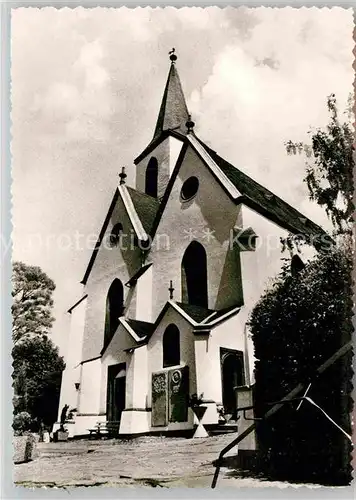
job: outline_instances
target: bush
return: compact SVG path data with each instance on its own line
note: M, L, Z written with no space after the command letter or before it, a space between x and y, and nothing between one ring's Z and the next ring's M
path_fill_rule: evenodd
M48 337L33 336L35 337L21 339L14 347L12 351L13 361L14 412L17 413L27 411L38 423L41 422L48 426L52 426L57 418L62 372L65 366L63 359L58 353L58 349Z
M297 276L292 276L286 267L271 289L266 292L252 312L250 322L256 357L255 380L256 416L262 416L269 408L266 403L280 400L300 382L307 386L316 369L342 346L351 339L352 329L351 275L352 263L343 251L335 250L315 258ZM298 403L287 404L271 418L257 426L257 436L260 453L261 471L273 478L332 484L348 484L351 479L350 457L351 445L345 436L325 418L319 410L305 401L297 412ZM308 395L347 432L351 434L350 414L351 410L351 351L322 373L319 379L313 381Z
M33 420L31 416L28 412L24 411L23 411L14 416L12 425L14 430L15 435L22 435L30 431L33 424Z

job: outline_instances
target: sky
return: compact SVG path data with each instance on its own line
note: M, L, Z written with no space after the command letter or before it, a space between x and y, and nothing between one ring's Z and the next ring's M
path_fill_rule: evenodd
M80 283L118 181L121 166L127 166L127 184L134 184L134 160L151 141L169 68L168 52L174 46L178 57L177 66L189 109L195 123L195 132L219 154L327 229L328 223L321 209L309 201L303 178L305 171L304 158L287 156L284 144L287 140L308 141L310 129L325 126L328 118L326 99L329 94L335 93L341 110L345 109L353 80L353 19L351 9L331 8L180 8L57 9L49 7L12 9L11 79L12 135L13 259L41 267L56 283L53 338L64 355L69 327L67 309L81 297L83 287Z

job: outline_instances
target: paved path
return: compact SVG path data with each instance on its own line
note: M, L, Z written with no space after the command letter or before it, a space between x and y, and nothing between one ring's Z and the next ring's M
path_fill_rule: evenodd
M196 439L191 439L156 437L144 437L131 440L82 440L59 443L38 444L39 456L34 461L14 466L14 481L19 485L31 487L50 486L64 487L81 486L148 487L179 487L210 488L214 470L212 463L217 457L222 448L234 438L235 434ZM229 472L225 468L221 473L218 487L283 486L283 483L261 481L257 479L229 477Z

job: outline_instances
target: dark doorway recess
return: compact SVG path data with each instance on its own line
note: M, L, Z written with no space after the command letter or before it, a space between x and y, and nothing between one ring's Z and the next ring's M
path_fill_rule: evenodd
M112 366L108 366L107 395L107 421L120 422L122 412L125 408L126 400L125 396L126 390L126 363L120 363Z
M241 351L226 349L221 348L220 351L221 366L222 386L222 402L224 407L225 413L230 414L236 419L237 398L235 388L245 385L243 354Z

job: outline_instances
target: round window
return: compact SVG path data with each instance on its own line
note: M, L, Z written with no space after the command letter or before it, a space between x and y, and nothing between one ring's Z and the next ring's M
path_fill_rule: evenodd
M186 201L189 200L195 196L198 190L199 186L199 182L197 177L193 176L189 178L183 183L183 185L181 191L181 198Z

